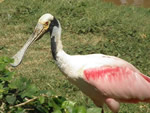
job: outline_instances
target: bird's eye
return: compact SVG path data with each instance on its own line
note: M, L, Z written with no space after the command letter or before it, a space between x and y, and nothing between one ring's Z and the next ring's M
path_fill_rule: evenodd
M49 23L50 22L45 22L45 25L48 25Z

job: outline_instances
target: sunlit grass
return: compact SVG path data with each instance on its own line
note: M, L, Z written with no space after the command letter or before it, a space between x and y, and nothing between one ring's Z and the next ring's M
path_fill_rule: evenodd
M28 38L32 32L36 24L39 17L43 14L48 12L51 13L59 19L63 28L62 33L62 39L65 51L70 54L82 54L101 53L110 55L114 55L121 58L125 59L133 64L144 73L148 75L150 72L150 48L150 25L149 27L150 19L150 10L141 8L120 6L121 7L117 7L111 4L104 3L99 0L92 1L88 0L87 1L83 0L76 1L74 0L57 0L53 1L45 0L31 0L33 1L20 0L10 1L4 0L0 5L0 48L0 55L3 55L11 57L21 48ZM16 76L24 76L33 81L39 88L44 89L51 89L55 91L58 95L62 95L69 99L88 106L95 106L84 94L80 92L78 88L70 84L56 66L51 54L50 46L49 33L40 40L34 43L29 49L25 55L22 64L18 67L12 69L16 72ZM120 112L123 113L141 113L139 112L150 113L149 104L136 104L138 105L130 104L122 104ZM107 112L111 112L108 109Z

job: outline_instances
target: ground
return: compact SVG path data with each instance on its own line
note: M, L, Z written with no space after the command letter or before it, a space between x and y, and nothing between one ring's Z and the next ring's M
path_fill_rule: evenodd
M62 39L65 51L70 54L82 54L101 53L116 56L126 60L131 63L146 75L150 75L150 48L150 9L139 8L131 6L117 6L108 3L104 3L100 0L91 1L89 0L85 1L85 0L74 1L68 0L57 0L53 1L45 0L34 0L30 1L22 0L8 1L6 0L0 3L0 41L0 56L7 56L11 57L21 48L28 38L32 32L37 22L39 17L45 13L50 13L54 15L60 21L62 28ZM56 66L51 54L50 46L49 33L43 37L43 38L32 45L26 53L22 63L19 67L15 68L11 68L16 74L16 76L24 76L32 80L32 82L42 89L51 89L55 91L58 95L62 95L67 98L71 100L75 101L88 107L94 105L91 100L87 97L76 87L70 84ZM143 104L132 105L134 104L122 104L120 112L123 113L138 113L142 112L146 113L150 112L149 104L141 103ZM108 108L106 112L110 112Z

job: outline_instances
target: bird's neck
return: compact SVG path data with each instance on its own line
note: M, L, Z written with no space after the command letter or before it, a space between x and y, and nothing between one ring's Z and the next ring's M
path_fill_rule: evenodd
M54 27L51 34L51 47L52 55L55 60L57 60L57 56L58 52L63 50L63 48L61 40L61 27L59 24L59 27Z

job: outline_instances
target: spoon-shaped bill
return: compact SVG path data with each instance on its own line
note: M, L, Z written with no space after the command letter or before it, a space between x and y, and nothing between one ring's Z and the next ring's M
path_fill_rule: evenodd
M27 41L21 49L12 57L14 60L14 62L10 64L12 65L10 66L14 66L14 67L18 66L21 62L26 51L31 44L35 41L41 38L42 36L45 32L45 30L42 24L38 23L36 26L34 31Z

